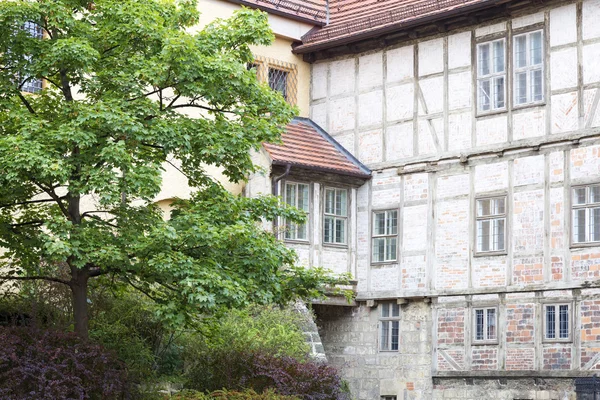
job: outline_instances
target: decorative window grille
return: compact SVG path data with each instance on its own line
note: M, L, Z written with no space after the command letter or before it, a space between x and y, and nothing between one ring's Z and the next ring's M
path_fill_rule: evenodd
M476 250L480 253L505 251L506 213L506 196L489 198L478 199L476 206L477 246Z
M497 342L497 308L481 308L474 310L474 342Z
M515 104L519 105L543 101L544 97L543 78L543 64L544 60L543 37L542 30L514 36L514 80Z
M324 220L324 243L337 244L346 244L346 239L347 219L348 215L347 208L348 210L347 199L348 195L346 189L325 188L325 195Z
M506 79L505 40L501 39L493 41L479 44L477 47L477 82L478 104L478 110L482 112L505 109L506 105L505 101L506 95Z
M309 212L309 186L306 184L294 183L286 182L285 187L285 202L307 213ZM297 224L290 221L286 221L285 239L290 240L302 240L304 241L308 239L307 228L307 224Z
M600 184L583 186L573 188L572 205L572 209L573 243L591 243L600 241Z
M255 68L257 77L259 81L268 83L270 88L281 93L288 103L295 105L297 100L297 91L298 87L297 78L297 65L292 63L285 62L260 56L257 56L254 62L246 64L248 70Z
M548 341L565 341L570 339L570 308L569 304L553 304L553 305L544 305L544 339Z
M398 225L398 210L390 210L388 211L375 212L373 220L373 235L372 240L373 256L372 261L376 263L379 262L397 261L397 247Z
M380 338L379 347L380 351L399 351L399 334L400 312L400 305L394 302L380 303L380 311L379 324Z
M43 87L41 79L29 78L23 77L24 83L22 84L21 89L22 91L32 93L37 93L41 91ZM23 26L23 30L27 32L31 37L38 39L43 39L43 33L42 29L39 25L32 22L26 22ZM27 57L28 62L31 57ZM21 79L18 80L21 81Z

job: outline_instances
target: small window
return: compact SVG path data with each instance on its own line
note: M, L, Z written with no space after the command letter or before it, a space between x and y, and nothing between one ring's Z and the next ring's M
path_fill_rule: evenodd
M375 212L373 220L373 235L372 239L373 253L373 263L381 262L397 261L397 247L398 225L398 211L394 210L389 211Z
M288 78L289 72L284 70L269 67L268 74L268 82L270 87L275 91L280 92L285 99L288 100L288 94L287 96L288 90L287 88L288 84Z
M566 341L570 340L570 308L569 304L553 304L544 306L544 339L548 341Z
M514 79L515 105L519 105L543 101L544 97L543 88L543 62L544 58L543 39L542 30L514 36Z
M474 310L474 342L497 342L497 308L481 308Z
M380 303L380 316L379 320L380 330L380 340L379 347L380 351L398 351L399 347L399 335L400 305L394 302Z
M478 110L482 112L505 109L506 85L505 40L501 39L477 45L477 74Z
M32 93L37 93L41 91L43 87L42 80L40 79L22 77L25 82L22 84L21 89L22 91ZM43 38L43 33L42 29L38 24L31 22L26 22L23 26L23 30L29 34L32 38L41 39ZM31 60L31 56L27 56L27 60Z
M286 203L306 212L307 214L309 211L309 186L306 184L294 183L286 182L285 187L285 201ZM286 230L285 231L285 239L290 240L308 240L307 228L307 224L297 224L287 220L285 223Z
M380 400L397 400L397 396L382 396L381 395Z
M600 241L600 184L592 185L573 188L572 209L573 243L591 243Z
M347 208L347 190L341 189L325 188L325 195L324 220L324 242L332 244L346 244L347 215L348 217Z
M500 252L505 250L506 213L506 196L480 199L476 200L477 238L477 252L481 253L492 252Z

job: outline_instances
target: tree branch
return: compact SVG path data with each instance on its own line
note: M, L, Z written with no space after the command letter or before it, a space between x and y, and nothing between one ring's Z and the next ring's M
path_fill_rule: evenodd
M228 113L236 115L240 115L237 112L228 110L221 109L217 109L197 104L193 104L189 103L190 104L186 104L174 105L169 107L170 109L187 108L187 107L194 108L198 108L210 111L222 113Z
M51 189L46 188L38 182L37 181L32 179L32 182L53 199L57 204L61 210L64 216L66 216L70 221L71 219L70 215L67 209L61 201L62 197L60 197Z
M30 200L21 202L13 203L8 203L0 204L0 208L10 207L31 204L41 203L50 202L54 202L55 200L51 198L49 199ZM64 197L59 197L60 200Z
M18 97L19 97L21 101L29 111L30 113L35 115L36 113L35 111L20 90L19 90ZM20 89L20 87L18 88Z
M70 282L62 279L53 277L45 276L22 276L24 277L16 276L0 276L0 281L14 280L19 281L45 280L47 281L59 283L67 285L70 285Z
M24 223L8 224L13 228L17 228L22 226L35 225L39 225L37 226L44 225L42 224L46 221L40 220L33 220L35 221L22 222Z

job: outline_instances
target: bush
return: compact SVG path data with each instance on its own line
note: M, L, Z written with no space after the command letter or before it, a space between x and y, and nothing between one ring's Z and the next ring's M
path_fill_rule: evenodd
M185 391L176 395L171 397L172 400L299 400L298 397L279 395L272 390L268 390L258 395L254 390L247 390L242 392L221 390L220 391L216 391L210 394L206 394L195 391Z
M83 399L120 399L125 397L127 386L127 374L124 365L102 347L81 340L75 334L49 330L42 331L31 328L19 327L0 328L0 389L0 398L8 400Z

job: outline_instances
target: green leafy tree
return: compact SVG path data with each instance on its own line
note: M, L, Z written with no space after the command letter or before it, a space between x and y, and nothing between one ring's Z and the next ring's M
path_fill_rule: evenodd
M249 45L268 45L274 39L264 13L242 9L227 21L219 20L194 33L199 16L194 0L17 0L0 2L0 213L1 281L45 280L70 287L75 331L84 338L88 335L88 286L92 277L134 287L157 302L161 316L173 323L185 323L191 316L250 303L284 302L298 296L315 296L324 281L323 271L294 268L294 254L260 227L260 221L280 216L300 221L304 218L298 210L282 208L274 198L249 199L232 196L204 172L203 165L219 165L230 180L239 181L254 169L249 152L263 142L277 141L284 126L295 114L281 96L259 82L245 64L253 60ZM169 221L164 221L161 212L151 203L161 188L161 165L173 157L181 161L179 168L196 190L191 199L177 203ZM30 79L43 79L46 88L33 96L20 91ZM22 27L31 22L41 29L45 39L36 39ZM191 110L202 111L192 118Z

